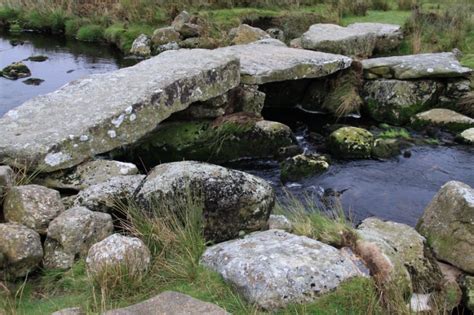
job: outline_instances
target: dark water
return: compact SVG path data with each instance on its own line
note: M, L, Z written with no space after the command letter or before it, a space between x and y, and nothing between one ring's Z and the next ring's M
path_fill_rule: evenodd
M377 161L373 160L334 162L328 172L297 183L290 183L285 186L280 184L278 163L273 161L251 161L232 166L260 176L272 182L281 199L284 195L283 190L288 190L296 196L308 196L316 199L324 190L333 189L337 191L345 190L341 197L342 204L351 217L357 222L369 216L377 216L382 218L415 225L423 210L440 187L449 180L460 180L474 187L474 147L457 146L424 146L411 148L412 154L411 158L398 157L387 161ZM12 46L9 41L12 37L0 33L0 66L3 67L15 61L19 61L34 55L45 55L50 58L44 62L25 62L32 72L32 77L45 80L40 86L33 86L22 83L23 79L12 81L0 77L0 116L10 109L37 95L53 91L70 81L94 73L103 73L136 63L135 60L124 59L117 51L106 45L101 46L36 34L25 34L14 38L26 41L23 45ZM309 151L318 151L318 146L308 139L308 130L324 133L325 118L301 112L286 113L282 109L272 113L263 113L267 119L281 121L291 126L296 132L299 142ZM357 124L370 128L370 122L345 121L344 123ZM308 126L305 132L301 132L301 125Z
M23 34L15 36L0 33L0 69L14 62L18 62L35 55L46 55L49 59L43 62L24 61L33 74L30 78L38 78L44 80L39 86L27 85L21 81L28 79L10 80L0 77L0 117L12 108L35 96L51 92L71 81L95 73L102 73L114 70L135 63L136 61L123 58L118 51L107 45L99 45L70 40L60 37L55 37L38 34ZM24 45L13 46L9 40L19 40L24 41Z

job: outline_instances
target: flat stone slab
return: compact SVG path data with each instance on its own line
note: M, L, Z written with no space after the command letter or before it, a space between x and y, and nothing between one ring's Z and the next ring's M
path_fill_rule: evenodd
M233 285L239 293L251 303L268 310L284 307L289 304L306 303L338 287L340 283L353 277L362 276L362 272L349 255L333 247L309 238L288 233L281 230L270 230L251 234L243 239L233 240L215 245L207 249L201 259L201 264L221 274L225 281Z
M335 72L348 68L352 64L352 59L345 56L312 51L290 48L280 41L273 39L264 39L251 44L231 46L217 49L234 55L240 58L241 66L241 83L246 84L259 85L272 82L295 80L306 78L315 78L327 76Z
M150 299L128 307L114 310L107 311L102 315L151 315L155 314L178 315L200 315L204 314L211 315L230 315L225 310L218 306L211 303L201 301L192 297L178 292L166 291Z
M362 61L365 77L368 79L383 78L388 79L392 78L404 80L426 78L440 78L463 77L469 75L473 70L462 66L456 58L454 54L449 52L444 53L433 53L399 56L367 59Z
M403 34L399 25L375 23L355 23L345 27L334 24L315 24L311 26L307 32L302 35L301 40L301 44L304 49L314 50L347 55L352 56L366 57L371 56L374 50L387 51L396 47L400 44Z
M71 82L55 92L34 98L5 114L0 120L0 160L5 159L7 164L36 168L43 173L75 166L90 157L136 141L173 113L185 109L193 102L204 101L222 94L239 84L239 61L236 57L208 50L195 49L189 50L169 51L131 67L109 73L94 75Z
M455 131L463 131L470 128L474 127L474 119L464 115L448 109L440 108L437 108L416 114L412 119L412 123L416 125L424 126L429 125L441 127Z

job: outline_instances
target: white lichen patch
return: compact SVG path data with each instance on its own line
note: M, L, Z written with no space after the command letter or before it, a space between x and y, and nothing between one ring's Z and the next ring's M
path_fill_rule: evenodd
M71 156L68 154L62 152L59 152L55 153L50 153L44 158L44 162L48 165L53 167L71 160Z
M113 130L108 130L107 133L110 138L115 138L116 136L116 132Z

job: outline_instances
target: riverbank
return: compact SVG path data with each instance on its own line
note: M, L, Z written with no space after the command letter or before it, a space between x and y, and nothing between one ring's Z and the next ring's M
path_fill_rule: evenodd
M209 38L213 47L227 45L227 32L232 28L244 23L265 29L264 25L282 28L289 40L300 36L314 23L333 23L345 25L355 22L377 22L404 25L405 40L400 49L399 54L446 51L457 48L463 52L462 63L467 66L474 66L474 23L472 16L472 5L462 0L448 7L442 1L424 0L418 9L412 11L406 1L381 1L361 1L359 6L339 1L337 5L323 3L315 5L293 5L277 6L273 3L262 7L241 7L223 8L218 6L198 5L184 8L196 17L196 23L203 27L204 37ZM145 6L138 2L126 3L118 2L114 5L102 3L102 7L93 7L97 4L78 6L66 6L59 4L44 7L34 3L19 1L4 1L0 6L0 26L12 32L27 30L63 35L85 41L109 43L118 47L123 53L128 54L133 42L140 34L151 35L155 29L169 24L182 8L178 5L157 6L150 4Z

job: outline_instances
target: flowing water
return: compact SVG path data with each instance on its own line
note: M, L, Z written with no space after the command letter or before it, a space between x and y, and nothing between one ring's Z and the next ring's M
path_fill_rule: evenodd
M370 216L374 216L414 225L431 199L442 185L449 180L460 180L474 187L474 147L453 145L451 146L416 146L411 148L411 158L398 157L385 161L368 160L356 161L335 161L328 172L296 183L289 183L285 186L280 183L278 162L272 161L249 161L232 166L260 176L272 182L281 199L286 189L296 196L302 196L316 199L327 190L342 191L340 199L344 207L354 220L358 221ZM0 36L0 66L3 67L15 61L23 60L34 55L46 55L49 59L43 62L24 61L32 71L32 76L45 81L38 86L23 84L24 79L12 81L0 77L0 116L10 109L19 105L31 97L53 91L70 81L90 74L108 72L124 66L135 64L135 60L124 59L120 54L109 46L85 43L35 34L24 34L19 37ZM319 127L325 124L325 118L301 112L297 115L281 112L277 114L271 113L265 118L281 121L290 125L295 131L300 144L308 151L318 151L318 147L308 138L308 130L320 131ZM12 46L10 39L24 40L23 44Z

